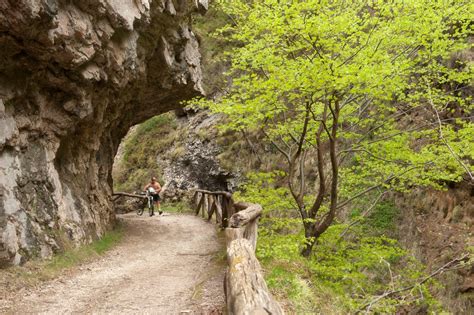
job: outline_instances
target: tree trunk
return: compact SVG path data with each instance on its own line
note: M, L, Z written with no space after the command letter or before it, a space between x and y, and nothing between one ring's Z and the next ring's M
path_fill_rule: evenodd
M303 249L301 252L302 256L307 258L311 255L313 247L316 242L317 238L313 234L314 229L312 228L315 226L311 225L312 226L305 225L305 244Z
M310 239L306 239L306 243L304 246L303 250L301 251L301 255L304 257L308 258L311 255L313 247L316 241L314 238L308 238Z

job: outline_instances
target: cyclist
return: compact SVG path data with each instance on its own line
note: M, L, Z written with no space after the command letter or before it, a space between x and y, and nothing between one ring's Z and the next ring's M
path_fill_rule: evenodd
M161 186L157 180L156 181L156 177L152 177L150 183L149 183L145 186L144 190L149 192L153 197L153 200L155 204L155 206L158 210L158 211L161 216L162 212L160 206L160 198L159 194L161 190ZM151 216L153 216L155 212L152 212Z

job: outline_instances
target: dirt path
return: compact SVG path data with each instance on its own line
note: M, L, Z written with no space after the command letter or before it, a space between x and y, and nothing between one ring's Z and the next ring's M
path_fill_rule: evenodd
M116 314L130 313L151 314L220 314L224 303L222 284L223 280L223 265L216 257L223 246L218 238L215 226L196 217L187 215L173 215L158 217L139 217L130 214L122 216L125 222L125 239L115 248L96 261L85 265L71 275L51 281L13 301L8 301L10 305L2 310L8 313L22 314L29 313L52 313L56 314L73 313Z

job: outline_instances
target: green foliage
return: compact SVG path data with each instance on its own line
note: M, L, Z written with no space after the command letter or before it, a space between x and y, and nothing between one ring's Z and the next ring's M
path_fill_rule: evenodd
M201 63L202 63L204 87L207 93L213 94L214 93L225 88L226 81L222 79L222 74L229 66L224 54L232 44L228 41L221 37L211 36L212 33L226 25L231 19L212 1L209 6L209 9L205 16L195 15L193 17L193 30L196 34L200 44L200 50L202 57Z
M266 232L260 234L259 245L257 254L267 270L272 270L267 276L269 286L278 295L289 299L295 311L300 312L317 312L344 313L356 311L389 288L399 288L415 283L424 276L423 267L398 246L395 240L381 236L365 237L360 230L356 232L356 237L349 240L340 239L339 234L346 226L342 224L334 224L320 239L317 249L312 257L308 260L300 257L298 246L294 246L296 240L302 243L304 239L302 233L295 237L278 233ZM386 313L392 313L405 304L405 296L400 296L390 299L385 299L374 305L371 311ZM428 285L423 285L424 297L415 297L416 303L426 303L432 310L436 310L439 306L433 298ZM311 303L304 300L306 287L301 285L301 279L308 279L313 297ZM277 273L272 271L282 267L286 273ZM392 272L394 279L390 278ZM336 309L330 309L336 305Z
M156 176L161 183L162 171L156 161L159 151L171 146L174 142L177 136L176 131L177 125L173 118L173 113L167 113L153 117L137 126L135 131L129 137L125 139L123 157L114 168L114 189L117 191L140 191L151 176ZM172 158L178 158L184 154L183 148L176 147L172 153Z
M64 269L72 267L85 262L96 256L104 253L118 243L123 238L123 230L121 226L118 226L117 228L104 234L101 238L87 245L76 248L68 249L64 252L54 256L50 261L45 264L44 269L47 274L56 274Z
M267 283L274 294L285 302L290 311L298 313L354 313L388 289L399 288L414 284L424 276L423 266L398 245L397 241L384 235L386 231L392 229L399 211L389 202L381 202L366 219L362 219L359 225L354 225L346 236L341 236L348 227L344 222L332 225L318 241L318 245L310 259L302 258L299 254L305 240L301 225L287 188L278 187L281 171L271 173L251 173L241 192L237 193L237 198L262 204L265 212L260 221L257 254L266 271ZM380 300L371 307L371 311L377 313L393 313L405 305L423 305L432 311L438 311L440 306L431 294L435 281L417 287L415 291ZM361 210L352 211L352 219L360 219ZM368 205L360 202L361 209Z
M397 175L397 181L390 182L390 186L403 190L412 184L437 186L444 181L459 181L466 170L459 161L474 158L473 125L469 120L458 119L455 124L442 126L442 140L434 112L448 113L453 103L468 113L472 107L470 98L445 88L447 86L465 87L472 78L472 63L459 61L456 67L445 66L452 55L470 48L467 38L472 32L471 18L474 6L468 1L444 1L435 3L429 0L393 1L373 1L368 4L358 1L325 1L283 2L272 0L258 1L218 1L222 10L233 18L233 22L221 29L219 35L240 44L230 52L232 83L231 91L218 102L202 101L203 105L229 116L227 128L238 130L263 127L272 139L283 138L290 142L289 133L298 135L302 128L305 107L310 103L312 114L319 118L322 114L325 102L337 96L342 104L340 122L347 128L340 128L337 136L340 143L350 143L349 149L356 163L343 170L343 192L354 191L354 187L380 182L392 175ZM425 107L430 117L413 128L399 119L404 113L420 106ZM310 124L307 145L314 143L314 134L321 120L316 119Z
M274 185L283 179L286 173L279 171L274 171L272 172L251 172L247 174L247 184L241 185L240 190L233 195L236 200L245 200L249 202L259 203L264 208L266 212L276 216L276 212L280 210L295 209L294 202L289 198L290 194L288 188Z
M397 219L400 217L400 210L395 206L393 202L385 200L375 204L373 208L367 216L363 218L363 214L371 201L367 198L363 198L362 200L352 205L352 210L349 216L351 221L359 221L365 232L372 235L373 233L390 235L396 228Z
M235 131L261 130L266 136L266 141L286 159L287 184L302 219L308 246L303 254L309 254L312 244L331 224L341 204L375 187L405 191L416 185L440 188L447 182L460 181L466 173L474 173L473 123L469 115L473 108L471 96L466 92L473 77L472 61L456 57L472 47L469 39L473 32L471 20L474 7L469 0L432 1L428 0L388 1L324 1L316 0L283 2L275 0L249 1L216 1L232 21L217 32L217 37L229 40L230 88L219 100L201 100L200 105L228 116L225 128ZM312 175L314 180L305 180ZM452 119L455 107L457 112Z
M165 204L161 205L161 210L168 213L189 213L193 212L189 205L185 202L181 201L182 202L166 202Z
M375 229L380 232L389 231L394 230L396 221L399 215L399 209L395 207L392 202L385 201L380 203L376 205L372 213L368 217L366 221L366 225L368 226L368 229Z
M99 255L104 253L118 243L122 239L123 235L123 231L121 227L119 226L114 230L106 233L103 237L96 241L91 244L92 249Z

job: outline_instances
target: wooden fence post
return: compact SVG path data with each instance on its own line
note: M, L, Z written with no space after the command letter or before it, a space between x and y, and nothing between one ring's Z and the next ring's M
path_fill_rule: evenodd
M222 202L223 196L218 196L216 202L216 224L220 224L222 225L223 216L222 207Z
M195 196L197 205L196 216L201 211L204 219L207 212L207 221L211 220L214 213L216 217L216 223L220 224L225 230L227 252L228 270L224 281L227 309L229 315L271 314L276 315L284 314L282 309L269 292L262 274L260 265L255 255L258 233L258 221L263 209L261 205L241 202L235 204L230 193L221 191L215 192L204 190L197 190Z
M262 274L261 266L256 258L252 247L248 240L242 238L231 241L227 249L227 258L229 267L229 271L226 275L226 292L227 310L229 315L252 314L268 314L277 315L284 314L281 308L269 292Z
M228 200L227 202L228 197L226 196L222 196L222 228L227 228L228 226L229 213L228 206Z
M203 201L204 199L201 210L201 214L202 218L205 218L205 212L207 212L206 209L207 209L208 199L206 194L203 194Z
M208 214L208 220L209 222L212 218L212 214L213 215L215 211L216 212L217 207L216 205L217 201L217 197L216 196L212 196L211 202L211 206L209 211ZM216 219L217 217L217 212L216 214Z
M202 195L195 211L195 215L199 215L199 212L202 206L203 200L204 202L204 196L205 196L203 193Z

